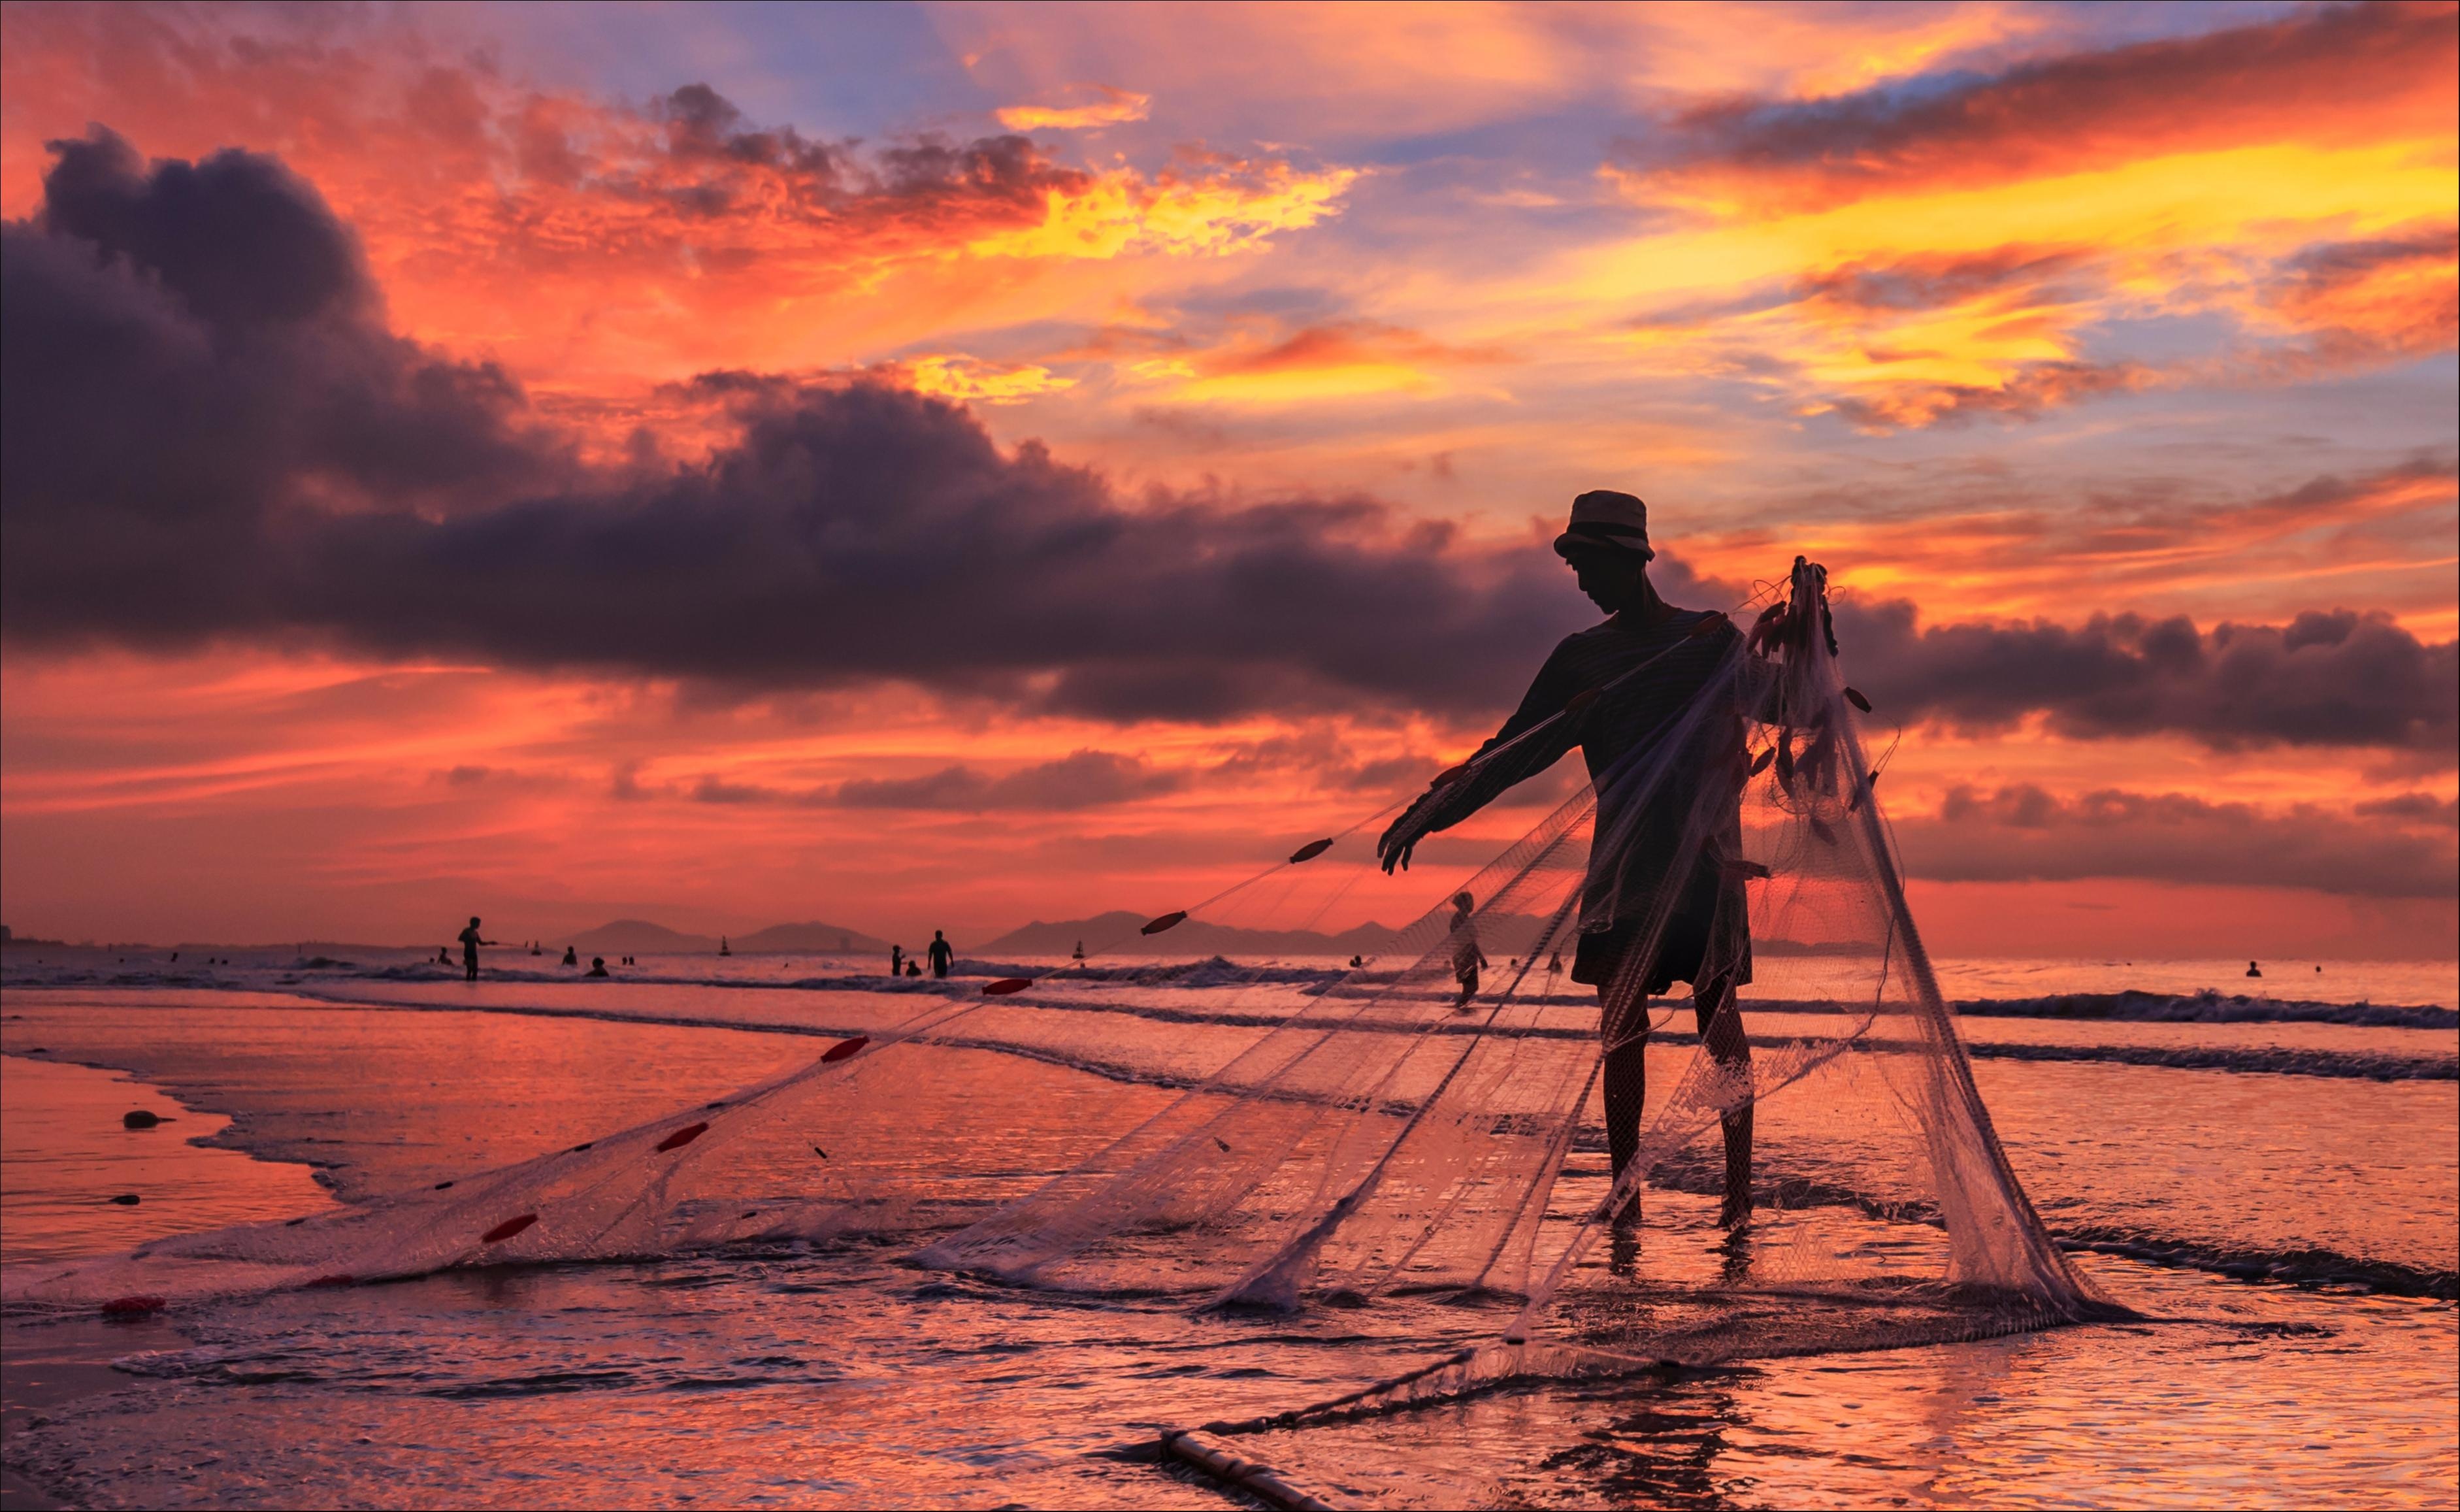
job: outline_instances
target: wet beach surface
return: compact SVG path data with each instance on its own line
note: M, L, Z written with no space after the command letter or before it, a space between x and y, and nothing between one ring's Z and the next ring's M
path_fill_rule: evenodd
M1182 1304L1070 1300L980 1286L898 1265L901 1246L699 1257L651 1265L468 1269L412 1282L204 1307L133 1325L11 1318L7 1464L42 1492L88 1504L1230 1504L1207 1487L1118 1454L1161 1427L1299 1406L1493 1334L1494 1310L1401 1301L1291 1319L1192 1317ZM1239 1440L1333 1501L1390 1505L2449 1505L2453 1501L2460 1332L2449 1301L2347 1285L2248 1284L2195 1257L2319 1248L2424 1275L2454 1269L2455 1084L2077 1062L1980 1061L1977 1070L2008 1149L2053 1229L2100 1227L2177 1241L2173 1267L2090 1254L2084 1261L2109 1289L2161 1322L2070 1329L1980 1343L1750 1364L1650 1382L1531 1386L1398 1415ZM880 1010L857 997L629 987L607 1016L384 1011L185 990L53 992L11 989L0 1028L11 1125L4 1218L11 1264L43 1249L116 1248L165 1230L172 1196L101 1214L64 1187L135 1185L140 1173L109 1162L135 1147L178 1194L179 1228L300 1211L592 1137L810 1058L811 1034L619 1021L732 1012L738 1021L813 1026ZM1167 1091L1014 1056L955 1051L944 1086L922 1090L915 1138L928 1139L930 1097L961 1098L1014 1128L1000 1155L1019 1189ZM146 1094L73 1061L138 1070L196 1118L150 1131L147 1146L117 1125ZM1707 1246L1679 1192L1653 1197L1651 1244ZM496 1007L556 1006L544 987L488 989ZM20 1185L38 1151L20 1129L38 1126L51 1184ZM1199 1060L1233 1048L1242 1029L1172 1052Z

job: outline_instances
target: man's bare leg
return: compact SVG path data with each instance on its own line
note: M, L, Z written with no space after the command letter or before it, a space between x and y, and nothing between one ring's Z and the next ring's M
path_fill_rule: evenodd
M1731 984L1719 980L1695 990L1694 1005L1703 1045L1721 1065L1749 1076L1751 1052ZM1754 1104L1748 1102L1720 1116L1726 1156L1725 1199L1720 1217L1721 1225L1732 1230L1748 1223L1752 1211L1752 1150Z
M1602 983L1599 988L1604 1053L1601 1076L1612 1176L1619 1182L1626 1166L1636 1157L1644 1107L1647 999L1625 989L1619 997L1616 987Z

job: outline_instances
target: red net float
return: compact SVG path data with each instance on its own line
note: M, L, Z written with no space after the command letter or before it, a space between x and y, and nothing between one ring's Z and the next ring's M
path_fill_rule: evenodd
M1292 853L1288 860L1291 864L1301 863L1313 859L1330 848L1334 842L1332 839L1326 838L1309 842Z
M510 1239L536 1224L538 1220L537 1213L526 1213L508 1220L491 1228L480 1236L480 1244L492 1245Z
M832 1063L851 1057L868 1044L868 1036L856 1036L840 1041L820 1056L821 1063Z
M162 1310L167 1307L167 1299L159 1295L136 1294L115 1298L103 1303L100 1309L102 1315L116 1317L143 1316Z
M1856 689L1847 686L1843 691L1845 698L1860 712L1867 713L1872 712L1873 706L1867 697Z
M1016 978L1006 978L986 984L982 990L984 996L1008 995L1025 990L1032 985L1031 979Z
M1149 936L1163 932L1177 926L1189 916L1182 910L1163 914L1149 921L1141 926L1140 933Z
M690 1124L674 1131L653 1148L656 1153L668 1152L687 1146L706 1132L710 1125L704 1121Z

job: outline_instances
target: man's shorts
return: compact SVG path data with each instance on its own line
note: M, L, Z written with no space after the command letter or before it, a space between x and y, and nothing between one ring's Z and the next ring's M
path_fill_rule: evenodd
M1748 928L1721 930L1714 918L1696 914L1675 914L1667 920L1657 951L1637 990L1644 996L1663 995L1677 979L1699 987L1711 959L1733 962L1735 968L1725 979L1736 988L1752 980L1752 965ZM1574 982L1601 986L1614 983L1629 953L1645 946L1646 919L1620 919L1604 929L1581 932L1578 941L1571 977ZM1728 934L1722 949L1715 949L1720 931Z

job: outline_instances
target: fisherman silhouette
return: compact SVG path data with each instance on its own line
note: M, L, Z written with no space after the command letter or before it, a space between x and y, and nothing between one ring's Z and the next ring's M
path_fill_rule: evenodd
M467 981L474 982L477 980L479 969L479 946L493 946L498 943L480 938L479 931L480 918L472 915L469 925L457 937L464 949L464 963Z
M901 945L892 945L890 975L897 977L903 975L904 953Z
M610 975L603 956L593 956L591 967L586 975L590 977L606 977Z
M1630 839L1592 849L1571 978L1599 990L1610 1164L1618 1177L1637 1153L1644 1100L1648 997L1687 980L1704 1046L1721 1064L1746 1073L1750 1057L1733 990L1751 979L1747 897L1723 858L1741 854L1739 790L1725 799L1716 843L1703 846L1678 877L1684 823L1741 742L1740 710L1727 731L1716 727L1630 810L1633 799L1611 781L1623 758L1663 733L1740 649L1741 633L1711 613L1677 609L1662 599L1649 580L1645 504L1633 495L1601 489L1580 495L1554 547L1607 620L1563 639L1538 671L1518 708L1473 762L1566 711L1575 696L1604 690L1582 714L1555 721L1449 783L1432 784L1381 837L1377 852L1387 872L1407 866L1417 842L1468 818L1516 783L1538 775L1579 744L1600 794L1594 834ZM1750 1216L1752 1108L1748 1103L1721 1118L1727 1158L1721 1224L1737 1228Z
M953 948L944 939L943 931L935 929L933 941L926 948L932 975L936 978L946 978L953 960Z
M1464 890L1453 898L1454 913L1450 924L1450 947L1459 995L1454 1007L1456 1012L1466 1012L1479 986L1481 969L1491 964L1483 954L1473 919L1474 895Z
M562 958L562 964L568 967L578 965L577 950L575 947L568 945Z

